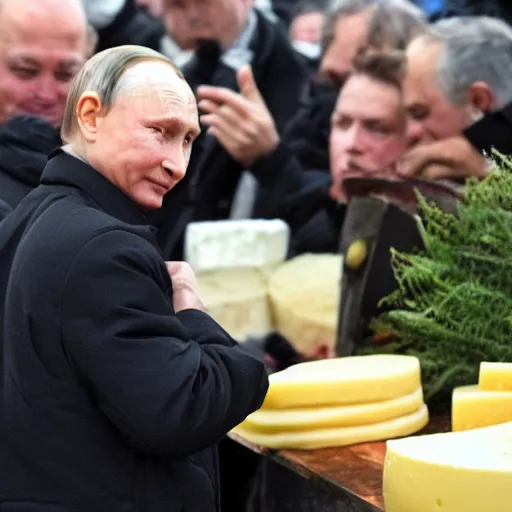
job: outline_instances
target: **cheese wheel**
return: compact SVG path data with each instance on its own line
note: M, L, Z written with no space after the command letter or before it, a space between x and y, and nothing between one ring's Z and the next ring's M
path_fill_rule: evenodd
M311 429L318 429L366 425L380 422L410 414L419 410L423 404L423 396L422 389L418 388L414 393L391 400L368 404L341 406L281 410L261 409L248 416L241 426L246 430L263 433L272 433L298 431L303 431Z
M269 283L269 296L277 330L301 353L310 354L318 347L323 345L331 348L335 346L336 338L341 277L342 259L341 255L327 254L308 254L294 258L283 264L272 273Z
M251 268L236 268L209 272L203 272L196 274L200 293L208 313L215 320L234 338L242 342L252 336L258 337L266 335L274 330L267 294L267 278L264 272Z
M476 386L465 386L454 389L452 400L452 430L457 431L465 430L484 427L512 421L512 391L489 391L481 390Z
M512 391L512 363L505 363L483 362L480 365L479 380L479 388L483 390L494 391Z
M274 449L316 449L342 446L375 441L410 435L422 429L427 425L429 417L427 406L423 405L420 409L412 414L382 422L367 425L335 428L273 433L263 433L247 430L240 426L235 428L234 432L254 444Z
M388 442L383 474L383 493L386 512L504 512L511 510L512 496L512 422L501 425L466 431L415 437Z
M262 409L283 409L301 407L317 407L321 406L372 403L397 398L415 392L421 385L420 364L416 357L400 355L367 355L323 360L298 364L269 376L270 384Z

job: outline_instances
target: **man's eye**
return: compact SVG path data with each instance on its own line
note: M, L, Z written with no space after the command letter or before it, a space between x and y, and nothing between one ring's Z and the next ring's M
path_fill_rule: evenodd
M165 134L164 133L164 129L160 127L159 127L154 126L150 127L150 130L161 135Z
M189 134L185 137L184 142L184 144L187 146L191 145L193 143L194 139L195 138L191 135L193 134Z
M70 72L66 72L62 71L63 72L58 72L55 74L55 78L59 81L64 82L68 82L72 80L74 76L74 73Z
M409 116L413 119L419 121L425 119L430 113L429 109L427 107L423 107L417 106L419 107L412 107L408 109Z
M11 69L14 74L23 79L30 79L36 77L39 72L40 71L34 68L16 67L12 67Z

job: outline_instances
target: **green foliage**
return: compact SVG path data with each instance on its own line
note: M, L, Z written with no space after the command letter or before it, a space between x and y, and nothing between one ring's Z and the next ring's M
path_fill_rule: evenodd
M477 383L480 361L512 361L512 162L501 155L496 155L497 170L482 181L470 180L467 185L463 201L459 204L458 215L448 214L419 196L419 227L426 249L413 255L392 250L392 265L399 288L381 303L390 310L373 321L372 328L377 335L390 335L390 343L373 347L369 351L400 353L415 355L421 360L425 394L429 403L446 409L453 386Z

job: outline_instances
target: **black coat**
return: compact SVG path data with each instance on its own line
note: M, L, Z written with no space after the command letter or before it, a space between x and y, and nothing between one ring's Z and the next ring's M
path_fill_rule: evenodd
M1 220L9 214L12 209L11 208L8 204L1 200L0 201L0 220Z
M182 239L187 223L193 220L219 220L228 218L234 196L243 169L229 155L215 139L207 134L205 130L194 146L190 164L185 179L166 196L163 207L153 218L153 223L160 229L159 237L165 256L170 259L182 259ZM258 20L255 36L250 46L254 54L252 66L256 82L279 130L283 130L288 121L294 116L306 91L308 74L302 59L291 47L281 26L271 22L257 12ZM194 89L202 83L238 90L235 71L220 62L213 67L210 62L198 62L204 52L200 52L198 57L183 71ZM267 218L272 215L274 199L287 179L280 167L270 169L266 166L261 166L262 172L252 169L260 187L253 216ZM216 52L211 51L207 54L213 59ZM211 67L208 78L204 70Z
M262 404L268 384L264 365L251 356L205 313L189 310L175 314L172 307L172 285L152 229L132 201L92 168L67 154L57 153L50 161L43 174L42 185L32 192L0 225L0 275L2 290L10 271L6 293L2 298L3 357L0 382L0 510L7 512L137 512L206 512L218 510L218 480L216 443L233 427Z
M7 203L11 208L15 208L22 199L32 190L39 185L42 172L48 160L48 155L55 149L61 145L61 140L57 130L44 119L29 115L23 115L12 118L0 127L0 199Z

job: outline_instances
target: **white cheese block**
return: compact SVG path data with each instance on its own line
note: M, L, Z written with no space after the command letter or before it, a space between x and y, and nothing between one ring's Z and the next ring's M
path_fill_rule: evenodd
M289 229L286 223L280 220L260 220L249 219L192 223L187 226L185 245L185 258L195 271L199 272L238 267L271 268L280 263L286 258L289 242Z
M235 428L234 432L254 444L274 449L316 449L349 445L384 440L396 437L407 436L419 431L427 425L429 419L428 408L424 405L417 411L408 415L382 422L359 426L344 427L272 433L263 433L251 431L244 429L243 425Z
M287 409L291 408L370 403L393 399L415 392L421 385L420 364L416 357L401 355L367 355L322 360L298 364L269 376L270 385L262 409Z
M384 467L383 488L385 512L507 512L512 508L512 423L506 423L501 425L466 431L415 437L388 442Z
M302 431L331 428L367 425L384 421L414 413L423 406L423 392L419 387L414 393L393 399L372 403L340 406L303 408L279 410L261 409L248 416L241 426L245 430L262 433L272 433Z
M209 272L197 273L197 279L201 296L209 315L221 325L232 337L241 342L245 341L250 337L258 337L266 335L274 330L267 293L267 279L262 271L252 268L235 268Z
M269 296L277 330L300 352L304 354L313 354L319 346L334 348L336 342L342 261L341 255L327 254L307 254L290 260L283 264L272 273L269 282Z

